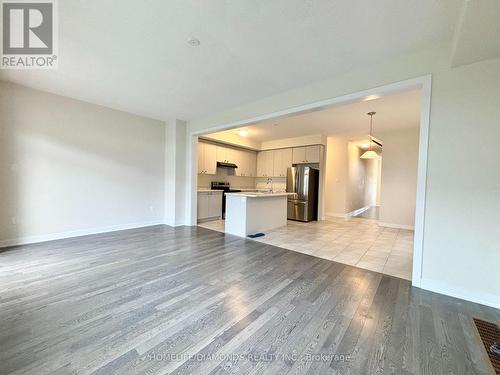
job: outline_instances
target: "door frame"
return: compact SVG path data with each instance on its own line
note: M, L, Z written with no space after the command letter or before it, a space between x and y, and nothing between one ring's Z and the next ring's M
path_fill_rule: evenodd
M198 137L205 134L236 128L264 121L325 109L333 106L355 102L365 98L371 95L390 94L413 89L420 89L421 97L421 108L419 136L419 147L416 200L413 259L412 286L421 287L424 240L424 231L426 200L427 166L429 135L432 82L432 74L426 75L381 86L298 106L230 123L222 124L202 130L189 132L187 140L188 190L186 209L187 225L193 226L197 225L197 147Z

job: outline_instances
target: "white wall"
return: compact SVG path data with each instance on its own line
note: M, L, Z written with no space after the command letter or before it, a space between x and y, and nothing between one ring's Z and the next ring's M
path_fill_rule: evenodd
M366 206L365 197L366 170L364 161L360 157L363 152L356 144L349 142L348 145L348 174L346 198L346 206L347 212L352 212L365 207Z
M29 242L64 236L161 222L163 218L164 194L163 188L164 124L160 122L4 82L0 83L0 246L22 241Z
M239 124L245 120L255 118L316 102L432 73L432 90L429 141L422 274L413 276L422 280L423 287L500 307L500 272L500 253L497 235L500 231L500 220L492 220L491 216L500 211L500 169L498 165L497 149L500 136L500 59L494 59L456 68L450 68L449 48L440 45L437 49L407 55L362 69L355 69L350 72L285 92L189 122L188 132L210 129L214 131L228 124Z
M339 216L343 217L348 211L346 205L347 198L348 174L348 140L336 137L328 137L327 140L325 174L325 212L327 216Z
M207 134L202 137L204 138L213 140L222 143L249 149L254 150L261 150L261 142L252 139L248 137L243 137L237 134L235 130L231 130L229 131Z
M364 164L365 172L365 190L364 203L365 207L368 206L376 206L377 204L379 171L380 160L376 159L361 159ZM415 205L415 198L412 203ZM416 173L416 167L415 170Z
M379 224L385 226L413 228L415 221L415 212L418 158L419 134L419 128L413 128L381 133L377 133L377 137L383 140L383 155L381 179L381 205L379 215Z
M187 195L184 181L187 175L185 146L186 138L186 125L185 121L174 119L166 123L164 164L165 168L164 192L165 196L164 221L167 225L174 226L184 225L186 216L186 209L184 203Z
M315 145L319 144L322 145L326 145L326 137L323 135L310 135L308 136L303 136L299 137L287 138L280 139L268 141L263 141L261 145L261 150L267 150L284 148L297 147L311 145Z

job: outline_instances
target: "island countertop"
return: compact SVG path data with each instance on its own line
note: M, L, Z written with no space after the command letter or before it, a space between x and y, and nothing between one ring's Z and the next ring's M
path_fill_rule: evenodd
M293 193L281 192L274 192L270 193L266 192L234 192L232 193L225 193L226 196L236 196L252 198L261 198L282 197L286 197L290 195L293 195Z

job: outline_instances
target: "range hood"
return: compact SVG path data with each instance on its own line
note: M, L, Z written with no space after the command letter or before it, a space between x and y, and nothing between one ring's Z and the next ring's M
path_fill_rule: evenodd
M238 168L236 164L228 162L217 162L217 167L225 168L229 168L234 169Z

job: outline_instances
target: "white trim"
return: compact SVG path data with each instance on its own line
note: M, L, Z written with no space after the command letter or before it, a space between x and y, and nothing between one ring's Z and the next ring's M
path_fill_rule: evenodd
M418 163L417 176L416 203L415 209L414 234L412 273L412 285L416 287L421 287L423 256L426 195L428 151L430 120L431 101L432 79L431 75L422 77L421 98L421 108Z
M495 308L500 309L500 296L488 293L481 293L465 289L459 288L454 287L439 281L422 278L420 284L420 288L433 292L442 294L456 298L488 306Z
M187 163L188 173L188 195L186 209L188 210L186 224L196 226L197 172L197 136L205 134L230 129L281 117L300 114L327 108L335 105L358 101L366 96L374 94L387 94L412 89L421 88L421 115L417 183L414 242L412 281L413 286L420 287L422 275L422 266L424 239L425 202L427 171L427 156L429 136L431 93L432 76L430 74L381 86L358 92L340 96L257 116L247 119L214 126L204 129L192 131L188 135L187 149L188 157Z
M382 222L378 222L378 225L384 227L399 229L412 230L414 230L414 226L410 225L406 225L391 223Z
M347 216L347 214L343 213L327 213L329 212L325 213L325 217L329 217L346 218Z
M70 238L89 235L132 229L165 224L163 221L153 221L147 222L135 223L94 228L84 229L72 231L55 233L44 235L28 236L5 240L0 240L0 248L37 243Z

